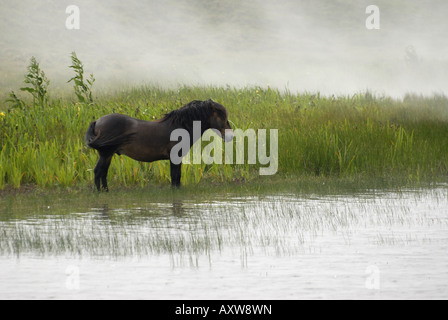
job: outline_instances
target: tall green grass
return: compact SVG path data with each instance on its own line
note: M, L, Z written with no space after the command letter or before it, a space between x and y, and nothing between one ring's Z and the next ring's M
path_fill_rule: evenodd
M255 87L239 88L181 86L175 89L162 88L155 86L142 86L98 92L93 106L90 100L84 103L71 94L47 100L42 97L33 101L21 100L20 107L12 107L11 103L0 102L0 176L0 189L19 188L26 183L45 188L54 186L67 187L92 185L93 172L97 159L97 153L84 145L84 136L90 122L104 115L116 112L147 120L159 119L166 113L196 99L213 99L227 107L231 120L235 127L245 129L279 129L279 176L315 176L363 178L374 177L402 177L413 180L448 176L448 98L439 94L429 98L410 94L402 100L376 96L368 92L350 96L324 97L317 94L282 92L276 89ZM111 186L144 186L148 184L167 184L170 179L169 163L165 161L148 164L138 162L123 156L115 156L112 164L109 177ZM182 183L188 185L200 183L205 180L220 183L248 181L258 178L259 165L238 165L234 164L216 165L191 165L183 165Z

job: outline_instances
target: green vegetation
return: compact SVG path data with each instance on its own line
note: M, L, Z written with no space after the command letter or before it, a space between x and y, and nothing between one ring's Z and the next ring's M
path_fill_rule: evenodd
M212 99L225 105L236 128L279 129L279 171L275 179L303 178L308 180L313 177L357 179L370 178L402 178L413 181L424 179L444 179L448 173L448 98L444 96L425 97L408 95L402 100L376 96L368 92L347 96L329 97L306 93L298 94L267 88L182 87L171 89L148 86L130 88L97 94L94 106L92 90L93 76L85 84L81 61L74 61L76 101L70 93L54 99L48 97L48 81L33 58L25 82L32 85L27 91L32 95L22 100L13 93L15 98L0 103L0 189L15 188L30 184L41 188L87 186L92 185L94 167L97 160L97 153L85 146L84 135L90 122L106 114L116 112L147 120L154 120L194 99ZM141 163L125 157L116 156L112 163L109 177L111 186L144 187L150 184L165 184L169 182L169 162ZM258 176L259 165L183 165L182 184L200 184L206 181L225 183L246 181L269 182L275 178Z
M80 103L88 103L93 104L92 87L95 80L92 73L89 79L84 80L84 67L81 61L77 57L76 53L74 51L71 56L72 62L71 68L75 71L76 75L67 82L74 82L74 91Z
M50 83L45 74L40 68L39 64L34 56L32 57L29 64L28 68L28 72L25 77L24 83L28 85L28 86L20 88L20 90L26 92L30 93L33 99L33 104L38 106L43 107L48 104L48 87ZM18 98L13 90L10 94L10 99L6 100L11 103L13 108L20 107L18 108L22 108L26 105L22 100Z

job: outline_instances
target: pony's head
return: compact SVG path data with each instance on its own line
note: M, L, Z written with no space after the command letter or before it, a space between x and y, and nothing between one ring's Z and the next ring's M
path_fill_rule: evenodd
M229 122L228 117L228 113L225 107L220 104L215 102L211 100L206 101L211 105L214 110L209 120L209 127L216 130L220 132L221 136L225 142L229 142L233 140L234 134Z
M225 142L230 142L234 136L233 131L228 120L228 114L226 108L222 105L210 99L205 101L200 101L196 100L191 102L179 109L166 114L162 121L169 121L173 126L178 128L180 127L185 129L191 133L192 131L194 121L201 121L202 134L206 129L214 129L220 133Z

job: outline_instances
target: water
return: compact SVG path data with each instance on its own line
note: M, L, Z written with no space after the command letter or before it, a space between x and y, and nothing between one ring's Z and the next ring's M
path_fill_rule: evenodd
M0 215L0 299L448 299L448 187L442 186L434 189L395 191L373 191L346 195L303 195L287 194L238 197L233 194L206 201L198 197L175 196L155 202L140 195L123 197L105 195L84 199L35 199L31 201L3 200Z

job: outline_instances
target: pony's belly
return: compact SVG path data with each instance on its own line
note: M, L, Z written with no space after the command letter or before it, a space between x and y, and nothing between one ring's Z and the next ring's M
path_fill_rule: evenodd
M130 147L125 146L117 151L118 155L119 154L125 155L135 160L143 162L151 162L161 160L169 160L169 154L167 151L163 150L151 149L153 148L137 147L134 146Z

